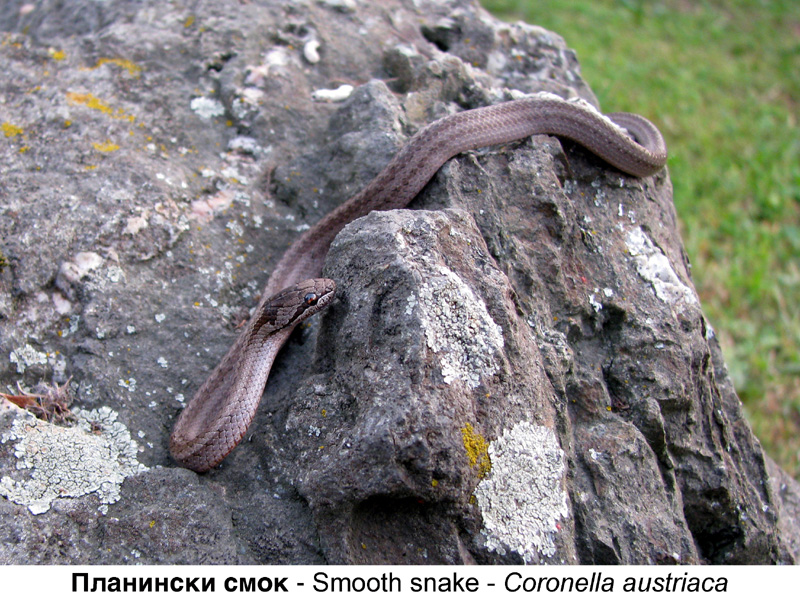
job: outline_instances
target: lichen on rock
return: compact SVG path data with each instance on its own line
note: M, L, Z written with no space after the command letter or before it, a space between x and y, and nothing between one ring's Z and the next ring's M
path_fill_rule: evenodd
M428 347L438 356L444 382L449 383L459 380L474 388L480 386L481 378L493 375L499 368L496 356L501 352L504 344L501 330L488 313L486 306L458 276L449 269L440 265L435 276L429 277L419 290L419 303Z
M478 478L484 478L491 471L491 460L488 452L489 448L489 444L482 435L476 432L471 423L466 423L461 430L463 443L470 466L477 469Z
M61 427L35 418L27 412L19 411L8 429L3 432L0 440L3 444L14 442L14 454L17 458L16 469L28 471L28 478L15 478L6 473L0 480L0 493L12 502L26 506L34 515L46 512L56 498L76 497L97 493L103 512L106 505L115 503L120 497L120 487L125 478L147 470L137 459L138 448L126 427L117 421L117 413L108 407L92 410L75 409L74 413L78 420L74 427Z
M539 553L549 557L556 552L555 537L559 530L558 521L568 516L567 496L563 486L564 454L553 431L545 427L521 421L488 446L493 470L478 484L475 493L482 514L487 548L502 555L509 551L517 552L527 562L533 561Z

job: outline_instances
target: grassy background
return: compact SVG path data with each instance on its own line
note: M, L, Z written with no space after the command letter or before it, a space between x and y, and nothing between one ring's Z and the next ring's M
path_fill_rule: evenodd
M504 20L524 20L557 32L577 51L584 75L606 111L632 111L650 117L663 131L670 151L669 165L684 243L693 265L693 277L707 317L719 336L733 381L755 430L768 453L795 477L800 479L800 129L798 125L800 98L800 10L796 0L617 0L482 0L482 5Z

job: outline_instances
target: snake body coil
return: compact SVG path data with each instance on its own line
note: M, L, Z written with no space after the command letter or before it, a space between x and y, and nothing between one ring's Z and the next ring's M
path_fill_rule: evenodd
M615 113L604 116L584 104L564 100L547 94L453 114L432 123L418 132L362 191L331 212L290 246L273 271L251 320L234 344L181 414L170 439L170 451L178 463L201 473L217 465L241 440L258 406L274 358L297 324L326 306L333 297L335 286L331 280L319 279L327 252L334 238L346 224L374 210L387 210L405 207L448 159L464 151L514 141L538 134L552 134L576 141L613 166L631 175L643 177L656 173L666 164L667 147L658 129L644 117L627 113Z

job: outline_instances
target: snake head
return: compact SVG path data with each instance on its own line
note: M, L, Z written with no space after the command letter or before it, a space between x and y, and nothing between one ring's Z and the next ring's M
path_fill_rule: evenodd
M333 280L322 278L316 278L302 281L287 289L295 290L302 295L302 306L298 306L298 310L303 310L302 316L298 317L302 320L327 307L334 297L336 286Z
M257 316L252 331L257 332L261 335L288 327L293 327L328 306L334 297L335 291L335 281L328 279L319 278L304 280L282 290L274 295L265 302L260 312Z

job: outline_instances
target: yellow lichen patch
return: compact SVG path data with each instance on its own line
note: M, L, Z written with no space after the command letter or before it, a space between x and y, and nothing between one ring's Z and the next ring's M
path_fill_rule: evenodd
M121 148L117 144L111 143L113 142L107 140L106 142L102 143L92 143L93 147L100 152L113 152Z
M71 92L67 92L67 97L70 102L77 104L82 104L95 110L98 110L106 114L112 114L113 110L99 99L90 93L83 94Z
M48 52L49 56L53 59L59 61L66 59L66 53L62 50L58 50L50 48Z
M22 134L24 130L20 127L7 122L3 122L1 126L3 132L5 136L10 138Z
M194 24L195 18L193 15L191 15L187 17L187 18L184 22L184 27L187 28L191 27Z
M131 61L126 59L116 58L100 58L92 69L95 69L105 64L113 64L125 69L133 76L137 76L142 72L142 67Z
M122 109L115 110L98 98L89 93L81 94L83 93L67 92L67 99L74 104L81 104L93 109L109 115L117 119L125 119L132 122L135 118L131 115L127 115Z
M468 423L461 429L463 442L469 461L471 467L476 467L480 478L485 477L491 469L491 461L488 452L489 444L482 435L475 432L471 424Z

